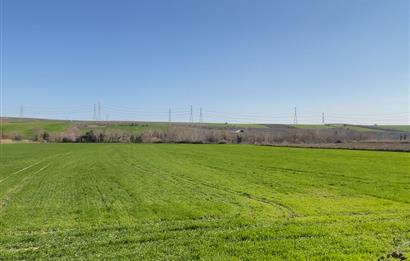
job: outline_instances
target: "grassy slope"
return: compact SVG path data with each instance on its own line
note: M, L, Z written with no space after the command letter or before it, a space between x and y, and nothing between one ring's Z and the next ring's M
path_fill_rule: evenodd
M1 132L8 134L18 134L27 139L32 139L36 130L41 131L46 131L50 133L54 133L61 132L68 128L70 125L70 123L66 121L42 120L26 120L22 121L16 120L10 120L12 121L5 122L1 124Z
M185 260L197 258L227 260L237 258L254 260L274 257L289 260L308 258L349 259L375 260L378 256L392 251L399 245L410 240L410 170L408 153L297 149L230 145L112 144L20 144L16 145L1 145L0 172L0 257L29 259L34 258L91 259L115 258ZM21 169L32 164L36 165L17 173Z
M383 129L390 130L397 130L401 131L410 132L410 125L379 125L378 127Z
M114 131L118 130L136 133L148 130L156 130L163 131L168 128L168 124L159 122L90 122L75 122L52 120L43 120L21 119L16 118L5 121L1 124L2 133L13 136L16 134L20 135L25 139L33 139L35 133L40 131L46 131L50 133L56 133L65 131L71 126L76 126L84 133L91 130L96 131ZM226 125L222 123L206 123L204 124L196 124L196 126L204 126L214 128L269 128L262 124L230 124Z
M197 126L203 126L219 128L239 128L237 129L244 128L263 129L268 128L269 127L263 124L233 124L215 123L204 123Z
M64 121L50 120L12 119L2 123L1 126L2 133L9 135L16 134L20 135L25 139L33 139L35 132L42 131L46 131L50 133L57 133L65 131L71 126L78 126L81 130L84 133L90 130L101 131L121 130L136 133L146 130L165 130L169 126L165 123L135 123L111 122L107 123L95 122L76 122Z
M127 123L128 122L75 122L52 120L44 120L22 119L15 118L2 122L1 127L2 133L13 136L17 134L21 136L25 139L33 139L35 132L44 131L51 133L55 133L62 132L75 125L79 127L83 133L90 130L101 131L112 131L119 130L136 133L146 130L158 130L162 131L167 129L168 125L167 123L155 122L139 122L135 123L131 122ZM367 127L367 126L348 125L338 124L314 125L298 124L300 125L289 125L297 128L306 129L324 129L343 128L358 131L367 131L376 132L392 130L410 131L410 126L402 125L395 125L391 126L385 125ZM245 128L262 129L271 128L271 125L261 124L228 124L226 125L222 123L205 123L203 124L196 124L196 126L203 126L213 128L238 128L236 129Z
M304 129L332 129L339 128L356 131L363 132L382 132L388 130L387 128L385 129L377 127L371 126L359 125L339 124L333 124L317 125L311 124L313 125L305 124L300 124L296 125L291 125L297 128ZM392 130L398 130L393 128Z
M100 123L98 124L89 124L82 127L82 130L85 132L90 130L103 131L119 130L136 133L141 132L145 130L160 130L160 131L164 130L169 126L165 123L140 123L136 124L128 123L130 124L124 123Z
M296 128L303 129L330 129L337 128L337 126L331 125L325 124L327 125L311 124L298 124L296 125L294 124L290 126L292 126Z

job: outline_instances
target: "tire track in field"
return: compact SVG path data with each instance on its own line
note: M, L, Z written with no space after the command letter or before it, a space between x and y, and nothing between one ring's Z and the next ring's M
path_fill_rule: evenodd
M181 181L185 183L198 188L203 187L210 189L217 192L217 193L213 195L218 195L218 198L222 196L223 201L228 200L229 203L237 206L242 209L244 206L233 200L230 196L226 197L227 195L231 195L253 201L263 205L268 205L282 212L284 217L291 218L297 217L297 214L288 206L280 202L250 194L244 191L239 191L225 187L222 187L215 185L183 177L177 173L170 171L166 169L159 168L157 165L153 165L152 162L146 161L141 161L141 157L137 161L138 163L131 159L125 160L122 162L143 173L149 173L169 182L177 187L181 187ZM174 158L167 155L168 160L176 162ZM198 190L194 193L200 193L205 195L209 195ZM164 172L164 174L160 175L154 170L156 169L160 172Z
M222 202L231 206L235 206L236 209L243 209L244 205L242 204L228 193L219 191L210 194L210 190L205 190L198 185L192 187L192 183L184 182L181 183L181 180L176 178L177 173L161 168L156 164L151 164L153 163L139 158L125 160L121 163L124 163L133 169L138 171L138 173L151 176L156 178L171 185L176 191L185 196L190 195L195 196L198 200L205 198L209 196L215 197L218 201ZM135 194L125 189L127 193L131 198ZM182 185L182 183L187 184L187 186ZM119 185L122 187L124 185Z
M6 180L12 176L24 171L33 167L45 161L45 159L44 159L42 160L41 160L28 166L24 167L24 168L19 170L12 173L6 177L0 180L0 183L4 182Z
M13 198L11 197L21 191L25 184L24 183L31 177L29 176L35 175L41 172L50 166L50 164L47 164L35 172L27 175L17 184L12 188L7 191L0 199L0 213L1 213L6 209L7 203Z
M183 180L192 184L195 184L207 187L216 190L222 191L228 193L234 194L238 196L246 198L260 203L269 205L282 211L283 214L289 218L292 218L297 217L296 213L289 207L277 201L273 201L273 200L260 197L250 194L246 192L238 191L231 189L224 187L226 188L221 188L217 186L209 184L203 182L199 182L186 178L179 176L175 177L182 180Z
M285 216L289 218L293 218L297 216L295 212L288 206L280 202L250 194L246 192L233 190L226 187L222 188L218 186L209 184L204 182L199 182L195 180L180 176L181 175L175 175L169 172L165 171L167 173L171 176L166 175L162 175L162 177L176 185L180 184L179 180L197 187L200 186L210 188L214 190L219 191L219 195L224 195L230 194L238 196L250 200L255 201L261 204L268 205L280 210L283 214ZM125 161L125 163L141 171L146 172L154 173L153 169L144 169L144 167L136 164L133 162ZM230 203L238 206L243 207L236 202L230 201ZM145 166L146 165L151 163L145 162Z
M234 205L239 208L244 207L240 203L231 198L226 197L227 193L222 193L210 194L206 191L200 190L194 190L193 187L199 188L200 186L198 184L195 186L191 186L188 188L184 188L181 184L181 180L177 178L176 174L165 170L161 170L160 168L152 166L148 169L145 169L143 166L135 164L134 162L125 161L125 163L134 169L140 171L140 173L155 175L158 179L162 181L166 181L173 185L175 188L179 188L180 192L183 190L190 193L200 194L205 197L211 195L218 198L222 202ZM143 165L148 165L148 162L144 162ZM192 185L192 182L184 182L191 185ZM154 170L158 170L158 173Z
M183 180L192 184L196 184L202 186L203 186L228 193L234 194L238 196L246 198L260 203L269 205L280 210L283 214L289 218L297 217L297 215L292 208L276 200L269 199L250 194L244 191L239 191L225 187L222 188L219 186L191 179L178 175L172 177L178 178ZM233 171L230 169L217 167L200 163L200 162L196 163L204 166L209 169L216 170L222 172ZM171 157L168 153L168 160L172 160L175 161L175 157ZM243 172L237 171L233 172L243 175Z
M66 153L64 153L58 154L44 158L44 159L32 164L12 173L6 177L0 180L0 183L4 182L6 180L12 176L20 173L31 168L40 164L46 161L46 160L50 160L61 155L68 155L72 153L70 152Z
M24 183L32 176L37 174L41 172L47 168L52 164L48 162L48 164L42 167L38 170L32 173L29 173L24 176L17 184L6 192L0 199L0 214L4 211L7 204L11 199L13 195L14 195L21 191L25 184ZM69 153L62 153L54 155L47 157L42 160L38 162L13 173L4 179L2 181L14 175L22 172L33 167L45 162L53 159L60 156L65 156L71 154L71 152L67 152Z

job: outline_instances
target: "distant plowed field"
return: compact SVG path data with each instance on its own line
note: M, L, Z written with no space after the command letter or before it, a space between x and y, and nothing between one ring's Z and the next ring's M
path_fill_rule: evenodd
M0 259L116 259L206 260L317 259L373 260L394 252L410 257L410 153L283 148L237 145L137 144L2 144L1 148L0 167Z

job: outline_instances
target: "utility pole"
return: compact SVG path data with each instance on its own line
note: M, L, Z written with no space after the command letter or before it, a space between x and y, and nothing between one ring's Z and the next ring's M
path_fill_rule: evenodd
M295 106L294 111L294 123L295 125L298 124L297 113L297 109Z
M20 107L20 113L19 114L20 118L23 118L24 113L23 108L23 104L21 104Z
M322 124L325 124L325 119L324 112L322 112Z
M95 121L97 116L96 105L97 104L94 104L93 109L93 120Z
M100 121L102 120L101 115L101 104L99 100L98 102L98 113L97 120Z
M202 106L200 109L200 115L199 122L202 123L203 123L203 115Z
M172 112L170 107L168 113L169 114L168 117L169 115L168 119L169 125L171 123L172 119Z
M193 107L191 104L190 109L190 118L189 120L192 124L194 120L193 115Z

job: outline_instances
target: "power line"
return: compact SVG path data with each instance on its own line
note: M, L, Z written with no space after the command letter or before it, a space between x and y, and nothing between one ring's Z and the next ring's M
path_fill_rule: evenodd
M387 113L368 114L358 114L340 113L333 113L331 112L326 114L336 115L339 116L343 116L366 117L377 116L375 117L386 116L398 116L409 115L410 112L408 110L407 112L403 112Z
M351 124L383 124L384 121L387 124L395 122L395 124L410 124L409 112L390 112L378 114L347 114L327 112L321 112L321 119L317 111L309 111L304 109L302 113L299 110L299 116L295 106L293 115L278 112L272 114L261 112L260 114L240 111L238 112L224 112L208 110L204 110L201 106L196 112L191 104L189 108L167 108L161 109L133 108L120 105L104 105L104 110L100 101L93 104L93 120L103 120L103 111L110 114L113 119L121 119L134 120L146 120L168 122L177 121L194 123L194 113L198 113L198 117L197 122L204 123L204 114L206 113L207 119L216 122L256 123L285 123L291 121L293 116L293 124L299 124L303 123L310 124L342 123ZM60 117L64 119L67 115L82 114L86 114L90 115L90 106L70 106L60 107L28 106L21 104L17 115L21 117L28 117L35 116L45 118L49 117L53 118Z
M257 115L251 116L253 115L239 114L235 114L237 115L232 114L228 114L218 113L210 111L205 111L207 114L212 115L218 116L226 118L245 119L262 119L264 120L273 118L282 119L289 119L289 114L282 116L278 116L272 115L274 116L268 115Z
M107 110L108 110L121 113L140 114L164 114L168 115L169 108L160 110L150 110L135 108L129 108L121 106L105 105L104 104L104 108ZM175 109L174 107L172 113L182 113L189 114L189 110L186 110L186 107L184 110L180 109Z
M50 111L61 110L72 110L85 109L89 109L89 105L84 105L86 106L72 106L56 107L52 107L34 106L23 106L26 108L36 110Z
M167 113L168 108L157 109L151 110L147 110L146 108L134 107L125 106L121 105L116 105L106 104L103 106L113 109L125 111L138 112L148 112L152 113L165 112ZM186 107L182 108L182 107L178 108L173 108L173 111L180 111L189 112Z
M242 116L247 117L258 117L260 118L261 116L266 118L275 117L280 117L284 116L289 117L289 113L276 113L270 114L272 113L266 114L254 113L248 112L250 113L241 113L235 112L237 113L229 112L222 112L210 110L206 110L207 113L209 113L223 115L237 116L242 117Z

